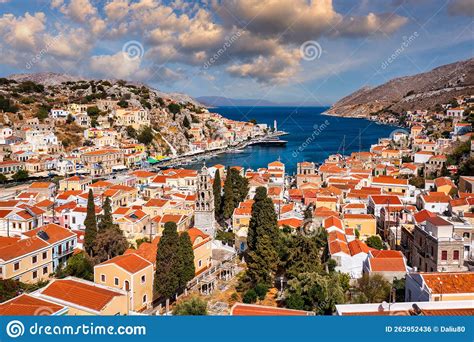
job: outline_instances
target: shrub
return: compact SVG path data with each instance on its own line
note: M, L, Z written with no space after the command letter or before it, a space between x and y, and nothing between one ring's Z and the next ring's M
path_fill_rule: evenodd
M247 304L255 303L257 301L257 297L258 297L256 292L254 289L250 289L244 294L243 298L243 302Z

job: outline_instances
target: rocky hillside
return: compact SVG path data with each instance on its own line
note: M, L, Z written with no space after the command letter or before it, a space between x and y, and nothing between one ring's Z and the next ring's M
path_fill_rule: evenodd
M168 94L142 84L118 80L96 80L62 74L50 73L39 73L35 74L22 74L12 75L7 78L0 78L0 112L4 112L0 119L0 123L13 124L22 122L34 116L45 121L51 108L66 108L69 103L81 103L93 106L98 99L113 99L118 100L121 107L142 107L150 110L154 138L149 147L159 153L168 154L172 152L182 153L189 151L189 142L192 137L189 131L190 123L197 123L202 120L199 115L204 109L203 105L187 95L176 93ZM84 143L82 129L72 122L61 126L56 126L57 134L62 141L67 140L67 145L71 148L79 147ZM219 129L220 122L211 120L202 123L202 132L205 137L212 137ZM101 116L107 117L107 113L94 113L93 122L99 120ZM114 127L125 135L130 135L126 127Z
M474 58L438 67L428 72L406 77L397 78L390 81L377 87L365 87L345 97L333 105L327 112L330 115L354 117L366 117L374 113L387 110L398 112L423 108L432 109L438 104L446 103L455 97L461 95L470 95L474 94Z

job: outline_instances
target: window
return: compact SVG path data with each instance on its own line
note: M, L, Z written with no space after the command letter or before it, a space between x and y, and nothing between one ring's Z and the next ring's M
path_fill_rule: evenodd
M101 274L101 282L105 283L106 282L106 278L105 274Z
M20 267L19 262L18 262L14 264L14 269L15 271L19 270Z
M442 250L441 256L441 260L447 260L447 256L448 254L446 250L444 250L443 252Z
M147 276L143 275L141 277L141 283L145 283L146 279L146 277Z
M43 252L42 255L42 259L44 259L42 260L47 259L48 252L47 254L47 252Z
M47 267L43 267L43 275L44 275L48 273L48 267L46 266Z
M37 263L37 259L38 259L36 255L32 257L32 262L33 264Z
M32 274L32 278L35 279L37 278L37 271L33 271Z
M117 287L119 284L119 280L116 276L114 279L114 283Z
M463 238L469 238L470 236L469 232L464 232L463 234Z
M459 250L455 250L454 252L453 250L453 259L455 260L459 260Z
M202 260L199 260L198 263L198 267L201 267L202 265Z
M144 295L142 299L142 302L145 303L147 302L147 295Z

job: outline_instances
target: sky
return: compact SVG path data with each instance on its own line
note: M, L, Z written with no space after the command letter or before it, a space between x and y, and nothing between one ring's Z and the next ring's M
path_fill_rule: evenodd
M90 78L122 79L143 82L163 91L184 93L194 96L223 96L233 98L258 99L302 105L328 105L362 87L379 85L393 78L428 71L438 66L474 57L474 0L468 0L250 0L202 0L198 1L170 0L0 0L0 77L16 73L47 72L65 73Z

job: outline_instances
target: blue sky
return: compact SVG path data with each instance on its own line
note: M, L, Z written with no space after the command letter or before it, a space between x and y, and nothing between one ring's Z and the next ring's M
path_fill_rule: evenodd
M49 71L99 78L125 79L144 82L164 91L188 93L193 96L213 95L240 98L262 98L270 101L328 105L363 86L381 84L392 78L427 71L437 66L474 57L474 0L369 0L355 1L333 0L203 0L199 1L121 0L96 1L92 0L0 0L0 75L5 76L14 73Z

